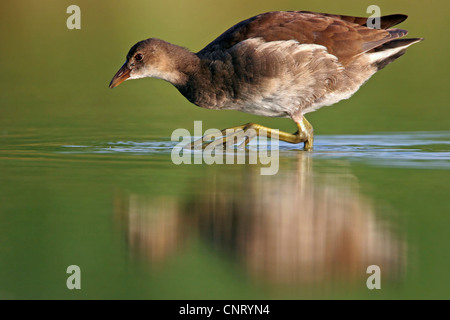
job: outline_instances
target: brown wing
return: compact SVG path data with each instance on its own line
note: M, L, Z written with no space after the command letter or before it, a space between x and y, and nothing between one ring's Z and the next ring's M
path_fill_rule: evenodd
M382 29L386 29L396 25L402 22L407 19L408 16L403 14L394 14L392 15L388 15L380 17L380 28ZM322 15L336 18L363 26L367 26L367 22L368 18L366 17L358 17L341 15L329 14L322 14ZM303 12L307 12L309 11L301 11ZM315 12L308 12L310 13L314 13Z
M224 51L242 41L252 38L261 38L266 41L295 40L302 44L317 44L325 46L330 53L336 56L343 63L350 58L360 53L367 51L406 34L407 30L396 29L384 30L405 20L407 16L403 15L393 15L381 17L381 29L373 29L366 26L367 18L317 13L304 11L290 11L288 12L268 12L248 19L237 24L229 29L199 52L198 55L203 56L213 55L216 50Z

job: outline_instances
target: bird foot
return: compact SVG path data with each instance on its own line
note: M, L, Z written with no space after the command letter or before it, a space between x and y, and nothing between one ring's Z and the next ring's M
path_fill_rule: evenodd
M244 149L249 142L258 135L257 129L253 128L254 124L248 123L249 124L224 129L219 132L206 135L185 146L185 149L197 150L204 149L207 147L210 149L215 149L216 147L221 146L225 149L229 149L233 147L240 149Z
M252 139L259 135L268 138L276 139L294 144L297 144L303 142L305 151L311 151L313 146L313 129L310 123L303 117L297 124L299 130L293 134L273 129L254 123L249 123L239 126L229 128L206 135L199 139L185 146L184 149L198 150L207 148L212 149L221 146L225 149L229 149L235 146L239 149L244 149Z

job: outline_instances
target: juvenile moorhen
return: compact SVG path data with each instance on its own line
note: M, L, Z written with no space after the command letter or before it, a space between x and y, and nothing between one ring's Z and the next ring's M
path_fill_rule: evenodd
M298 131L293 134L280 131L278 139L292 143L304 142L304 150L311 150L313 145L313 129L304 114L349 98L376 72L405 53L406 48L423 38L397 39L407 34L406 30L390 28L405 20L408 16L401 14L388 15L379 18L380 29L368 28L367 23L368 18L300 11L284 12L269 12L252 17L233 26L197 53L158 39L152 38L138 42L127 52L126 61L113 78L109 86L113 88L126 80L147 77L159 78L171 82L191 103L204 108L222 110L237 110L267 117L289 117L297 123ZM262 130L270 138L273 129L252 123L232 128L232 137L245 136L249 128L258 135ZM214 140L213 144L224 143L230 132L224 129L222 138ZM204 146L209 137L194 142L192 146ZM252 136L248 135L245 141L246 145Z

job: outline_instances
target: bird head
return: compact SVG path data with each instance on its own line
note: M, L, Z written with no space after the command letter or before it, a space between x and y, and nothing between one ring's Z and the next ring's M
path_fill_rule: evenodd
M160 78L170 82L174 81L175 71L176 71L169 58L170 54L170 44L164 41L155 38L151 38L139 42L132 46L126 57L126 61L114 76L109 85L109 88L113 88L127 80L148 77Z

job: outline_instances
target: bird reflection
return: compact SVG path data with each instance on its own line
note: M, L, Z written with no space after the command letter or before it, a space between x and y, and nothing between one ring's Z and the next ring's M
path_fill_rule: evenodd
M162 263L170 256L182 252L188 237L196 237L224 256L234 258L255 280L273 283L327 283L332 280L349 282L368 277L366 270L369 265L379 265L384 278L396 278L404 272L406 244L397 233L394 212L376 207L370 199L360 193L356 177L342 166L333 166L340 169L333 172L324 172L312 168L312 158L306 154L300 154L292 162L286 163L276 176L261 176L257 166L242 166L234 171L224 166L215 166L212 174L195 182L194 194L188 199L139 195L117 196L116 215L124 229L131 251L153 264Z

